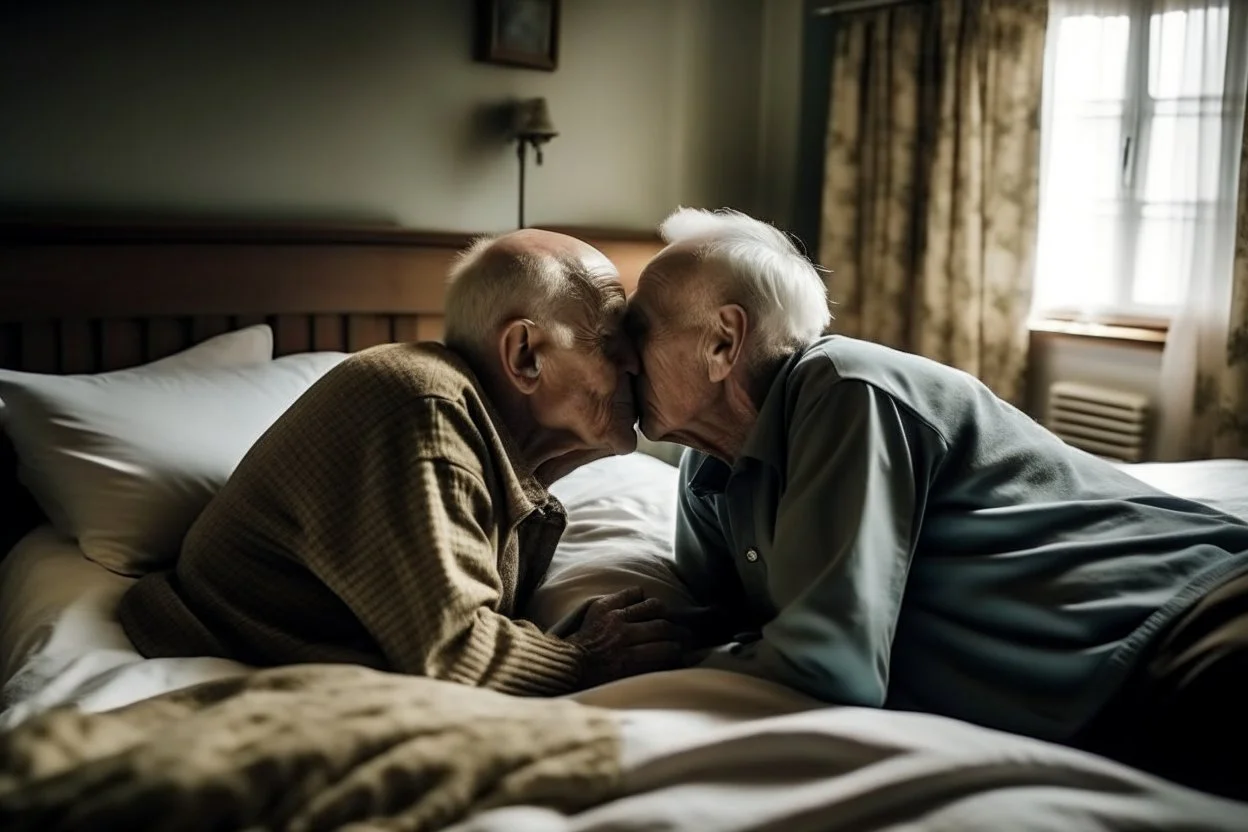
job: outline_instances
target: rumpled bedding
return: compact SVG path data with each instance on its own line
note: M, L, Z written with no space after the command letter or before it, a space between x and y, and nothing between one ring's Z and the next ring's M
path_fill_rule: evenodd
M0 736L0 828L9 832L69 830L206 830L259 828L307 832L343 829L434 830L491 808L522 804L572 813L615 795L621 780L619 729L605 710L567 700L523 699L425 678L395 675L347 665L305 665L260 671L198 685L115 710L91 714L72 708L55 708Z

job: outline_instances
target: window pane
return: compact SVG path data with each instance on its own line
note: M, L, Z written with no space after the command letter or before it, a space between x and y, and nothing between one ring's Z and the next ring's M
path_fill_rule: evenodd
M1090 117L1069 116L1064 118L1055 118L1051 126L1052 146L1045 186L1047 199L1084 205L1093 200L1116 199L1120 191L1122 132L1120 116L1102 117Z
M1126 76L1130 21L1126 15L1107 17L1084 15L1061 19L1050 42L1054 64L1051 89L1052 105L1048 127L1034 301L1035 309L1083 309L1108 306L1117 301L1118 233L1122 174L1122 125L1127 87Z
M1221 175L1220 169L1223 128L1221 114L1191 114L1193 107L1159 106L1149 126L1143 195L1147 202L1191 202L1212 199L1219 192Z
M1060 108L1082 102L1108 99L1122 100L1126 91L1126 71L1130 22L1128 16L1100 17L1092 14L1062 19L1059 30L1053 88L1056 106Z
M1101 308L1114 305L1117 280L1116 231L1121 221L1117 211L1110 210L1097 213L1091 210L1073 212L1057 209L1044 213L1038 251L1034 306L1040 310Z
M1201 230L1209 225L1208 221L1197 223L1197 209L1191 206L1146 206L1139 228L1132 302L1141 306L1164 307L1175 305L1180 301L1183 289L1187 286L1190 270L1200 266L1194 259Z
M1155 98L1222 96L1225 76L1229 14L1227 5L1212 5L1208 7L1155 14L1150 20L1150 95Z
M1110 304L1117 289L1117 251L1115 229L1121 217L1119 148L1121 139L1121 118L1084 118L1074 116L1054 120L1051 126L1052 143L1042 198L1035 301L1036 308L1076 308Z

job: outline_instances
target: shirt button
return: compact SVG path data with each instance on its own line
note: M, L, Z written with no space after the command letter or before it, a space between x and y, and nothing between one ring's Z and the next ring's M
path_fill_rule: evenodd
M759 557L758 551L754 548L748 548L745 553L745 557L748 562L753 563L757 561Z

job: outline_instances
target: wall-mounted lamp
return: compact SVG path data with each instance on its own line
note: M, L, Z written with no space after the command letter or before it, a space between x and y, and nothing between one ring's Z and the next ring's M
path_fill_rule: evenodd
M536 98L517 102L514 106L512 124L512 139L517 142L517 153L519 161L519 205L518 228L525 228L525 172L528 146L532 145L536 155L536 164L541 165L543 160L543 145L558 135L551 120L546 98Z

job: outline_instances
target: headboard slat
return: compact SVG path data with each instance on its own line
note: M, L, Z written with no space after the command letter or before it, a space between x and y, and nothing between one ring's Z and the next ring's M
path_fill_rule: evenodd
M416 320L416 340L421 341L441 341L444 336L444 320L440 317L421 317Z
M275 353L279 355L287 355L295 353L306 352L312 350L310 318L305 315L276 315L273 322L275 347Z
M390 327L388 316L372 314L353 314L347 318L347 351L353 352L389 342L390 338Z
M190 345L191 337L185 319L174 317L151 318L147 323L147 361L157 360L177 353Z
M96 340L93 323L85 319L67 319L60 322L60 372L68 374L82 374L95 372L97 363Z
M132 367L144 363L145 357L144 333L141 319L121 318L113 318L101 321L101 371L111 371Z
M411 316L395 316L393 320L393 336L396 341L412 341L429 340L420 338L422 318Z
M23 369L31 372L48 373L58 373L60 363L57 324L49 320L25 321L21 326L21 358Z
M13 323L6 323L0 322L0 368L19 368L21 364L20 325Z
M209 316L197 315L192 317L192 338L196 343L231 330L229 317L213 315Z
M343 318L338 315L322 315L312 316L313 332L313 346L316 351L341 350L345 344Z

